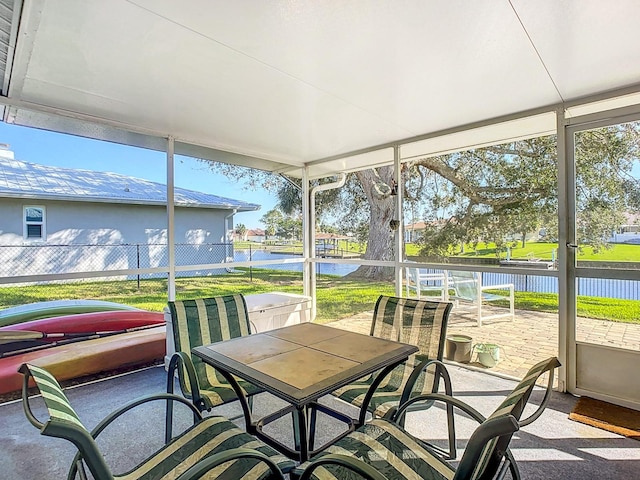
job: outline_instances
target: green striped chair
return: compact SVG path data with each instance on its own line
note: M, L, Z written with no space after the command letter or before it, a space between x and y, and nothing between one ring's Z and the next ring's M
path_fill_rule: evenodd
M24 363L19 370L24 376L23 385L23 407L28 420L41 431L42 435L66 439L74 444L79 450L67 478L74 479L78 473L83 480L87 478L86 466L96 480L170 479L186 480L199 478L216 479L220 478L231 479L249 478L262 479L284 479L283 472L291 471L295 463L237 427L224 417L212 416L203 419L197 408L181 396L163 393L142 398L128 404L109 415L90 433L83 425L56 379L45 369ZM176 401L191 407L197 420L193 426L175 438L132 470L122 475L113 475L97 445L96 438L110 423L124 413L139 405L155 400ZM44 423L37 419L32 411L28 394L31 377L41 394L50 417Z
M240 294L208 298L168 302L172 322L175 351L170 361L168 370L167 393L173 393L175 374L177 370L181 390L186 397L192 400L201 412L237 399L237 395L231 386L220 373L197 357L190 354L192 348L250 334L251 330L245 298ZM250 397L263 391L257 387L241 379L237 379L246 396Z
M375 305L370 335L380 338L394 340L415 345L420 348L419 352L394 369L384 378L378 378L378 373L368 376L332 392L333 395L361 409L359 424L363 424L367 411L375 417L391 419L395 417L399 405L416 396L437 391L442 380L446 394L452 395L450 378L442 361L443 356L448 318L452 307L452 303L394 297L381 295ZM455 458L455 434L453 422L453 407L447 407L449 416L449 458ZM425 408L429 405L423 404L415 408Z
M479 412L461 401L448 395L434 393L417 396L401 406L397 413L401 417L415 402L434 401L452 405L478 421L481 425L473 432L456 469L427 445L414 437L395 422L387 419L375 419L349 434L294 470L293 474L301 480L327 480L332 479L357 480L364 479L382 480L387 479L399 480L413 478L436 480L474 480L502 478L508 468L513 478L521 478L508 446L513 433L540 416L549 399L553 383L553 371L561 364L553 357L539 363L530 369L524 378L486 420ZM549 380L545 397L536 411L524 421L520 419L538 378L549 371Z

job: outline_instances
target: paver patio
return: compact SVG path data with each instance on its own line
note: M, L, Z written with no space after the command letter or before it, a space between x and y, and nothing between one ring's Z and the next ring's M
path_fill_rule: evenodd
M472 343L492 343L500 346L500 361L492 368L485 367L477 360L477 356L474 352L470 365L491 372L521 379L532 365L541 360L558 354L558 314L552 313L516 310L513 322L508 318L485 321L481 327L477 326L476 317L471 312L455 306L450 315L447 335L462 334L472 337ZM640 324L632 324L580 318L577 329L577 340L582 341L640 351ZM374 311L366 311L352 317L331 322L332 326L368 334Z

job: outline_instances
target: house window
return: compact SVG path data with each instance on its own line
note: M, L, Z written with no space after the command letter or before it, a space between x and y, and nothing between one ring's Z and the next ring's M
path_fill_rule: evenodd
M38 241L44 241L46 236L45 225L45 208L38 206L24 206L24 236L25 240Z

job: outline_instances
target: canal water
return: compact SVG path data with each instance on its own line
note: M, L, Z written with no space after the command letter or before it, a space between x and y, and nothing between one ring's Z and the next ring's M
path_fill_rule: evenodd
M593 278L578 278L578 295L634 300L640 300L640 281ZM533 274L507 274L488 272L482 272L482 285L493 285L513 283L516 291L543 293L558 293L558 285L557 278L540 276ZM359 265L335 264L317 264L317 272L321 274L329 274L344 276L356 270ZM278 260L288 258L299 258L299 256L288 254L269 253L263 250L251 250L251 260ZM302 271L302 264L275 264L267 266L269 268L293 271ZM249 261L249 249L246 250L235 250L234 261ZM437 270L424 269L431 274Z
M276 261L281 259L292 258L300 258L300 256L285 254L272 253L262 250L251 250L251 259L249 259L250 250L234 250L234 261L247 261L251 260L255 261L272 260ZM356 270L359 265L333 264L317 264L317 273L322 274L329 274L343 276ZM299 264L279 264L269 265L268 268L280 270L284 270L302 272L302 263Z

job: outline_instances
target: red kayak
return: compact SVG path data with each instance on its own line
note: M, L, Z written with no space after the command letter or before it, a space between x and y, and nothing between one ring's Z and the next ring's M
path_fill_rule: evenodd
M39 319L12 325L0 327L0 358L16 354L49 347L53 344L66 343L72 340L76 341L80 340L100 337L155 326L164 325L164 318L162 313L139 310L118 310L110 311L83 313Z
M45 334L74 334L126 330L139 327L164 324L164 313L139 310L116 310L114 311L106 311L76 314L46 318L0 327L0 332L17 330L41 332Z

